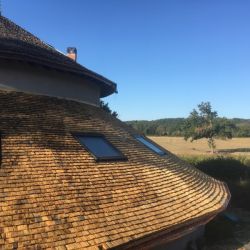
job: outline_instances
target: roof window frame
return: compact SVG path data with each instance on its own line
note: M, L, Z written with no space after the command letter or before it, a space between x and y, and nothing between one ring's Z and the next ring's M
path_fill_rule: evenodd
M89 132L71 132L72 135L86 151L90 153L93 158L94 158L96 162L100 162L117 161L127 161L128 159L122 152L121 150L120 150L109 141L105 135L101 133ZM103 139L107 145L108 145L120 155L114 156L99 156L95 155L89 147L82 142L81 141L79 137L98 137Z
M151 140L147 137L143 135L137 134L136 134L132 137L134 137L136 141L154 153L162 157L166 155L167 155L167 151L162 147L153 141ZM146 141L150 144L151 144L155 147L159 149L161 152L162 150L162 154L161 154L154 150L150 147L148 146L138 139L138 137L140 137Z

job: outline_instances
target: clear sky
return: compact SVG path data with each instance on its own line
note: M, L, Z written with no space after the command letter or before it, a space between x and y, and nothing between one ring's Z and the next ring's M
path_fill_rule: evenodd
M3 14L53 46L64 52L68 46L75 46L78 50L78 62L117 83L119 92L105 99L112 109L116 110L121 120L144 119L153 119L171 117L186 117L193 108L202 101L210 101L214 109L222 116L233 117L250 118L250 0L234 0L34 0L2 0Z

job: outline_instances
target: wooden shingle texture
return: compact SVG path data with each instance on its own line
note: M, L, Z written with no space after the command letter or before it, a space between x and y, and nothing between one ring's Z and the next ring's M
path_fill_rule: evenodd
M164 156L159 156L135 140L133 136L136 132L125 124L106 113L99 108L76 102L49 97L38 96L15 92L8 92L0 91L0 118L1 146L2 155L0 173L0 249L90 249L121 248L126 249L126 244L136 241L163 231L170 232L194 224L214 216L228 204L229 194L225 184L210 177L183 162L169 152ZM96 162L90 153L86 151L72 135L71 132L94 132L101 133L127 157L127 161Z
M0 15L0 58L10 60L15 60L22 61L66 72L79 75L89 79L95 82L100 85L101 89L101 94L103 97L111 94L115 92L117 87L115 83L100 75L84 67L66 56L58 51L53 47L47 44L35 36L14 23L7 18Z

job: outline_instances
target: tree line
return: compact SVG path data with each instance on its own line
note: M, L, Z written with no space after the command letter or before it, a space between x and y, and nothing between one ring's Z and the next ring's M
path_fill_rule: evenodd
M147 136L177 136L186 138L190 131L187 126L190 126L190 121L194 121L198 124L193 124L192 128L199 127L199 122L202 122L202 112L204 117L210 113L210 115L214 116L213 119L214 129L218 130L216 131L209 129L209 134L214 133L218 135L223 131L226 133L230 131L230 137L250 137L250 119L244 119L238 118L228 119L224 117L218 117L217 112L212 110L211 104L208 102L203 102L198 105L199 114L195 108L187 118L169 118L147 121L149 120L139 120L127 121L126 123L134 128L141 133ZM109 113L114 117L118 117L118 113L110 108L108 103L101 101L100 106L103 110ZM203 122L205 122L203 118Z
M245 119L228 119L224 117L219 117L217 111L213 110L210 102L203 102L198 104L196 109L192 110L187 118L162 119L154 121L131 121L127 123L138 131L146 135L171 136L183 136L185 140L195 141L201 139L206 139L209 147L214 154L216 147L216 138L227 139L231 139L234 137L250 137L250 120ZM117 112L112 111L107 104L101 102L101 108L115 117L118 116Z
M186 129L184 125L188 118L168 118L164 119L161 119L149 121L145 120L141 120L127 121L127 123L140 132L146 135L151 136L177 136L184 137L186 132ZM232 136L235 137L250 137L250 119L242 119L238 118L230 119L219 117L217 117L216 120L221 125L225 124L225 122L229 122L235 125L235 129L232 132Z

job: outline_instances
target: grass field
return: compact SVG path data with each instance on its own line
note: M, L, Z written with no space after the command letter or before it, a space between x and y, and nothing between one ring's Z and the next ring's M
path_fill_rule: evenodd
M172 137L160 136L158 137L148 137L174 154L186 156L191 155L211 155L209 148L205 139L198 140L193 142L183 140L183 137ZM242 155L250 157L250 138L234 138L230 140L219 140L221 139L216 140L216 149L219 153L227 155L236 156L240 156Z

